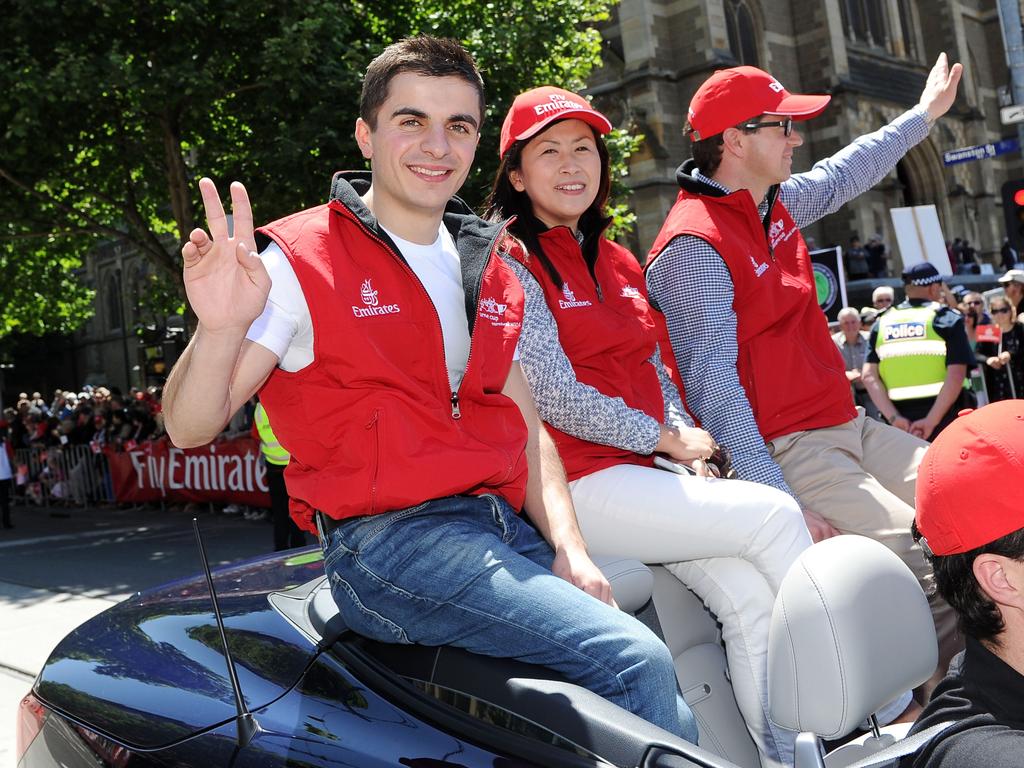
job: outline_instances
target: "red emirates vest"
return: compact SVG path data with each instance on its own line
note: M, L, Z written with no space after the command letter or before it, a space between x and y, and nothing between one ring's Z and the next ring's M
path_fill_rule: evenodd
M743 190L721 197L695 195L682 189L648 256L648 268L674 237L691 234L709 243L722 257L731 274L734 290L733 308L737 317L737 371L765 442L797 431L834 426L851 420L856 414L841 354L832 339L818 301L808 250L796 225L781 202L773 205L767 237L757 210L748 192Z
M628 406L643 411L660 422L664 420L664 402L656 370L649 362L658 340L658 330L647 300L646 286L638 261L628 250L602 237L599 243L597 259L592 277L575 236L565 227L556 227L541 234L539 239L545 254L562 277L562 285L556 285L547 271L536 259L526 259L525 264L543 289L547 304L557 323L560 342L580 382L590 385L608 397L621 397ZM611 466L624 463L653 465L652 457L580 439L547 425L556 443L570 481Z
M420 281L384 237L347 183L341 189L348 205L337 200L287 217L260 229L281 247L295 271L310 310L314 336L314 363L294 373L276 368L259 394L281 443L292 456L285 474L294 520L306 530L315 531L312 516L317 509L336 519L393 511L450 495L499 494L518 510L524 501L527 472L524 450L528 430L514 401L502 394L521 327L524 300L521 285L497 252L496 242L507 240L500 229L469 215L445 215L461 257L471 329L471 349L466 373L457 393L451 391L445 364L440 319Z

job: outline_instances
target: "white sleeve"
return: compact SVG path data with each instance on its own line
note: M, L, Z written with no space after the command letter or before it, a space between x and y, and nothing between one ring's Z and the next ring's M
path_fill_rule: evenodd
M296 371L313 361L313 338L311 318L306 301L292 266L276 243L272 242L259 254L270 276L272 284L264 311L250 326L246 338L266 348L277 356L283 370Z

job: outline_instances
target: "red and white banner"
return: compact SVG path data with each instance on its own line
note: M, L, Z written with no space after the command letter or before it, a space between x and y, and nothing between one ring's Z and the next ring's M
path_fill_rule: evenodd
M115 500L119 502L183 501L236 503L264 507L270 506L265 467L259 459L259 443L247 436L218 442L192 449L181 449L173 446L165 439L140 444L122 453L106 447Z

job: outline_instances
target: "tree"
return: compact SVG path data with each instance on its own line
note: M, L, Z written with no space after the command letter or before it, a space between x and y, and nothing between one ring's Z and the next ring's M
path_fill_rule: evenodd
M196 179L205 174L219 180L242 179L249 189L259 221L322 202L333 170L365 167L352 138L362 74L368 61L391 40L421 32L459 37L477 58L488 85L489 108L476 169L463 190L470 204L480 203L494 171L500 119L516 92L546 82L579 89L600 59L600 36L593 24L605 19L613 0L394 0L390 2L343 0L155 0L141 5L127 0L17 0L9 10L0 44L0 137L0 281L32 285L39 295L31 312L38 318L55 317L66 330L84 319L90 295L69 276L87 249L106 238L134 245L174 289L163 296L181 299L179 246L197 224L200 209ZM0 336L29 313L22 293L11 293L0 311Z

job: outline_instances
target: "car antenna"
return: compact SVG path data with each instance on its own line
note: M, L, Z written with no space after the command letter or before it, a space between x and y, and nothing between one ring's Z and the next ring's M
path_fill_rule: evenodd
M248 711L241 690L234 663L227 640L224 622L222 618L211 572L197 518L193 516L193 526L214 610L215 615L223 646L230 679L233 689L238 716L237 721L237 741L239 747L245 747L259 730L259 725L252 713Z

